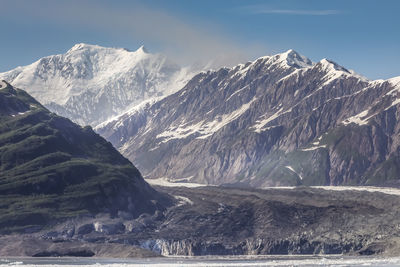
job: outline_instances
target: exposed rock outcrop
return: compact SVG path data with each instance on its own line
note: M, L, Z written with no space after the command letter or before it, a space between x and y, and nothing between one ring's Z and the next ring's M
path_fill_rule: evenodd
M232 184L257 187L284 185L397 185L400 178L399 165L400 137L400 88L396 79L384 81L370 81L326 59L314 63L291 50L286 53L260 58L255 61L233 67L198 74L180 91L160 101L121 116L113 121L98 127L96 131L110 141L144 173L145 177L152 178L166 177L172 180L185 179L189 181L208 184Z

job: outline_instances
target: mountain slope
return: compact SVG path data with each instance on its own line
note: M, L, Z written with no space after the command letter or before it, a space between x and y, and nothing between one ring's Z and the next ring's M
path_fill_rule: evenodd
M123 111L130 106L133 106L149 98L162 96L182 87L191 76L188 69L182 68L162 55L149 53L142 47L133 52L124 49L103 47L81 43L74 46L64 54L55 55L42 58L30 65L22 67L0 74L0 79L6 80L18 88L24 89L49 109L82 125L95 125Z
M144 181L139 172L131 163L114 149L111 144L99 136L89 127L82 128L69 120L51 113L27 93L2 81L0 85L0 232L27 229L28 226L39 227L58 220L83 215L94 215L98 213L105 213L116 217L122 212L134 217L144 213L153 213L168 204L168 199L163 195L155 191Z
M201 73L192 78L182 90L156 103L133 110L108 123L100 125L96 130L112 143L150 178L182 179L209 184L237 184L261 187L277 185L323 185L364 184L385 185L397 183L400 177L399 162L399 91L396 79L385 81L370 81L325 58L316 64L294 51L290 50L281 54L259 58L255 61L229 68Z

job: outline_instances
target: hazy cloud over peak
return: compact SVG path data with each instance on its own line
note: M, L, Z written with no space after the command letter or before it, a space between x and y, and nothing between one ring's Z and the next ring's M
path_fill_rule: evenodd
M16 9L24 14L46 22L73 25L77 27L87 27L95 31L109 32L110 36L121 35L130 35L132 39L145 45L149 43L155 43L164 49L160 52L165 53L184 64L207 64L213 67L228 66L247 60L250 55L243 54L248 50L238 46L226 36L212 29L208 29L188 24L182 20L162 10L158 10L136 3L128 9L119 9L107 3L98 1L55 1L41 0L35 1L15 0L6 2L3 11L14 13Z
M315 61L328 57L370 78L378 79L399 76L398 69L400 35L396 34L398 30L398 11L400 7L400 1L396 0L337 0L333 1L311 0L247 0L243 1L219 0L184 1L179 0L62 0L0 0L1 11L0 22L3 37L0 52L0 72L31 63L41 57L66 51L76 43L86 43L114 47L125 47L134 51L141 45L145 45L151 53L163 53L182 64L207 65L215 69L221 66L231 66L237 63L243 63L262 56L274 54L293 49Z

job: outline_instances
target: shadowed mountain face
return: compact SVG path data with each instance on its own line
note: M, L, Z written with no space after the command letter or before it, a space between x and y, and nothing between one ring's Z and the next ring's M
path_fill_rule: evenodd
M168 204L168 198L152 189L142 178L138 170L109 143L98 135L89 127L82 128L69 120L51 113L27 93L4 82L0 82L0 231L9 231L27 229L27 226L41 226L61 219L82 215L94 215L98 213L106 213L112 216L118 216L122 213L135 217L143 213L153 213Z
M370 81L326 59L314 63L290 49L286 53L266 57L234 67L200 73L190 80L182 90L158 102L134 109L110 122L101 125L95 129L109 140L149 178L163 177L210 184L233 184L260 187L283 185L397 185L400 177L400 125L398 121L400 114L400 95L399 78L383 81Z

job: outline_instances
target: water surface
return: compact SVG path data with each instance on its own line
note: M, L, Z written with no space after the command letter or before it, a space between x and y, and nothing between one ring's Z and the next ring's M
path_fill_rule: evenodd
M47 267L64 267L91 266L114 267L121 266L125 267L148 266L182 267L187 266L214 266L221 267L225 266L229 267L236 266L387 266L400 266L400 257L392 258L368 257L327 256L230 256L228 257L171 257L157 258L135 259L88 258L4 258L0 259L0 266L12 266Z

